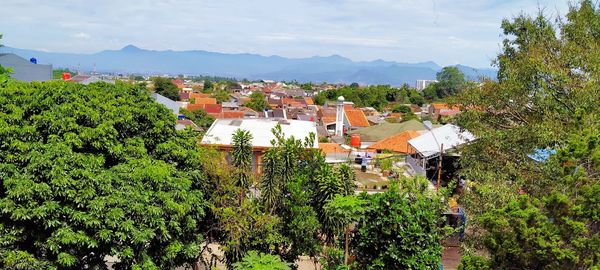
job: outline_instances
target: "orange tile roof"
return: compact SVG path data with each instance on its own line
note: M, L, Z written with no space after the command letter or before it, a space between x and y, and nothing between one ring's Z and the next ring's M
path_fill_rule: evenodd
M370 126L370 125L363 111L359 109L351 109L345 108L345 116L348 120L350 126L355 127L366 127Z
M312 98L310 97L304 97L304 99L307 105L314 105L314 102Z
M218 119L231 118L244 118L244 111L222 111L224 112L216 113L207 113L210 115Z
M459 106L458 105L450 106L449 104L445 103L433 103L431 104L435 110L447 109L456 110L460 110Z
M319 143L319 148L324 154L335 153L348 153L351 151L341 147L339 144L335 143Z
M211 96L211 94L203 93L190 93L189 96L189 98L199 99L204 98L210 98Z
M292 107L304 107L302 103L300 101L290 98L283 98L282 101L283 104L288 105Z
M366 148L378 150L388 150L393 152L411 154L415 152L408 144L408 140L419 136L418 131L408 130L389 137L375 143Z
M186 109L189 111L194 111L200 109L201 109L207 112L208 113L220 113L222 110L221 104L188 104Z
M194 100L194 104L217 104L217 100L214 98L197 98ZM191 96L190 97L191 99Z

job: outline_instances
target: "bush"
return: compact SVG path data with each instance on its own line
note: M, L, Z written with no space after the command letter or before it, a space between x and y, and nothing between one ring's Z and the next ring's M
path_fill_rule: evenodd
M458 267L458 270L485 270L490 269L488 260L483 257L474 255L466 255L461 257L461 259L460 263Z

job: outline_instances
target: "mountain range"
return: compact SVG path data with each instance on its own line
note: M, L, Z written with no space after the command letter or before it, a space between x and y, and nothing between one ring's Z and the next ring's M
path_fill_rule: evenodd
M289 58L278 56L266 56L245 53L241 54L235 54L212 52L200 50L182 51L159 51L142 49L132 45L128 45L119 50L106 50L91 54L63 53L49 52L8 47L1 47L0 52L12 52L26 59L34 57L42 64L51 64L56 68L68 68L72 70L91 71L95 65L98 72L104 72L134 74L169 74L204 75L228 77L256 80L260 79L284 81L344 83L375 84L388 84L396 86L404 84L415 85L416 80L433 80L442 67L432 61L417 63L405 63L381 60L369 61L356 61L337 55L325 56L316 56L308 58ZM481 77L496 78L496 70L490 68L486 69L479 69L461 65L456 66L471 80L477 80Z

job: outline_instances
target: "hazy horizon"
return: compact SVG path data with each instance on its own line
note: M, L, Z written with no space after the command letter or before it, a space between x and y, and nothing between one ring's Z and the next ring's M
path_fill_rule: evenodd
M551 0L471 1L409 1L379 0L357 1L330 0L322 1L310 0L288 1L263 0L254 2L216 1L199 3L194 1L183 0L126 2L114 1L91 3L63 0L48 2L7 0L0 12L0 31L4 36L2 43L8 47L66 53L93 53L105 50L118 50L129 44L148 50L172 50L177 51L200 50L224 53L244 53L291 58L338 55L357 61L381 60L412 63L432 61L442 66L459 64L486 69L499 51L502 39L501 20L523 12L535 15L541 7L549 16L564 15L568 8L568 1Z

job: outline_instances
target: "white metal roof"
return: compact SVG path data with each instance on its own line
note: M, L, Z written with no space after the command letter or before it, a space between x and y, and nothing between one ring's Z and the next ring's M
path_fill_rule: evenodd
M255 118L253 119L217 119L208 130L202 139L202 144L209 144L232 145L232 138L234 133L237 129L248 130L252 136L252 145L260 147L272 147L271 140L275 138L271 130L280 122L282 131L286 139L293 136L294 138L304 140L311 132L315 134L315 141L313 147L318 149L317 130L314 122L309 121L289 120L285 120L270 118Z
M408 143L420 153L424 157L430 157L438 155L440 150L442 144L444 152L445 152L458 146L469 142L475 140L475 136L467 130L461 130L460 127L450 124L445 125L434 129L408 141Z

